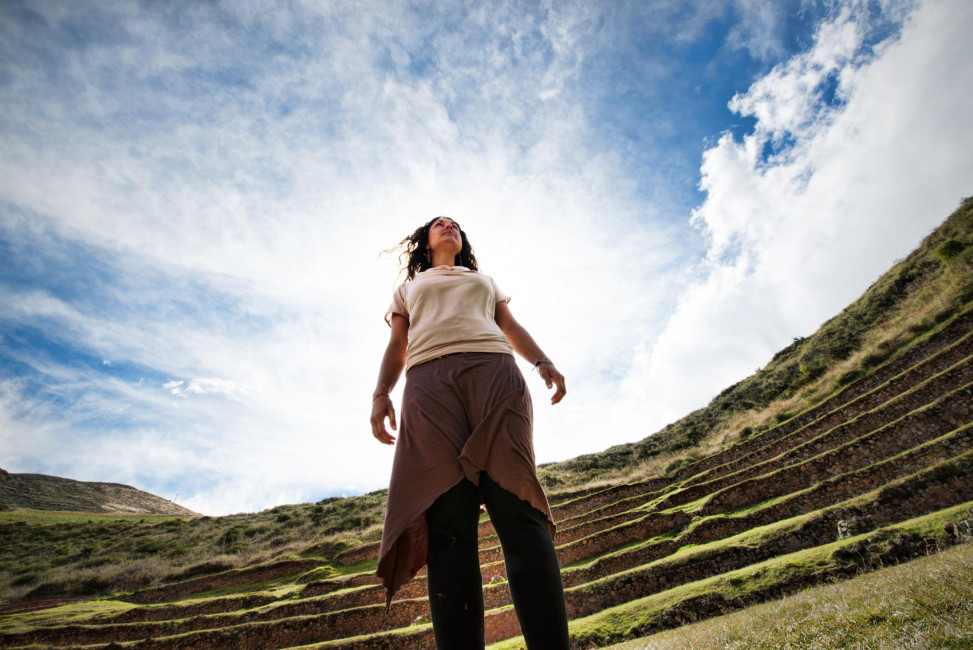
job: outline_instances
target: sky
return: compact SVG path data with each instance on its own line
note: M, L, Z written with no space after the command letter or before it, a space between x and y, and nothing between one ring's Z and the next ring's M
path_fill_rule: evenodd
M0 468L129 484L213 516L373 491L387 486L393 451L372 439L368 419L378 368L389 333L383 317L400 277L395 244L437 214L455 218L468 234L481 266L512 299L511 310L567 377L568 395L554 407L540 378L521 360L535 403L536 460L554 462L642 439L702 405L841 310L973 194L973 4L965 0L684 0L517 2L232 1L6 0L0 4Z

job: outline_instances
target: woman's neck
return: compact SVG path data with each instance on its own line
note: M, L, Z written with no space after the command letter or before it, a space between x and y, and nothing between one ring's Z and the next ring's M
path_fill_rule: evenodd
M441 266L454 266L456 261L456 256L448 252L434 252L432 258L431 263L433 268Z

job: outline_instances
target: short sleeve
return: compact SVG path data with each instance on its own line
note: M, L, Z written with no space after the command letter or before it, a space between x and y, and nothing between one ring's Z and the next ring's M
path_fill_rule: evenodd
M493 286L495 297L495 302L498 303L502 302L506 303L510 302L511 298L504 293L499 287L491 276L490 280Z
M405 299L406 284L402 283L393 293L392 301L387 310L385 316L386 323L391 327L392 314L397 314L409 319L409 314Z

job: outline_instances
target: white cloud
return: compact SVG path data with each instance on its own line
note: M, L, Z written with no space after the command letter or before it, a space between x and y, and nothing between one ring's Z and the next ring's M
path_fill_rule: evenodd
M244 391L237 383L232 380L217 378L195 378L188 381L180 380L175 380L164 383L161 387L167 392L178 397L212 395L221 396L236 401L240 400Z
M727 134L704 155L702 186L708 197L693 217L709 236L710 248L705 276L681 296L678 307L652 352L639 379L646 387L646 398L667 406L671 417L700 406L722 388L750 374L794 336L807 334L861 293L892 261L908 252L968 195L973 174L973 151L960 143L973 142L973 123L962 114L973 102L973 63L965 49L973 29L973 4L932 0L921 5L905 25L899 39L882 43L871 58L860 47L867 25L867 7L844 11L820 28L813 49L777 67L731 103L734 109L757 117L756 128L740 142ZM837 75L843 105L822 108L819 88L828 75ZM792 144L767 159L765 147L787 134Z
M784 53L780 40L782 14L786 11L794 9L790 3L784 2L771 3L760 0L736 0L734 6L741 18L729 35L728 41L731 46L748 50L757 60L776 60Z

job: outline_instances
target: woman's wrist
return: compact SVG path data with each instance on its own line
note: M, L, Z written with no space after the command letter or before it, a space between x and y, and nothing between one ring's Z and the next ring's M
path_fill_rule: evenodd
M390 389L385 385L381 383L372 394L372 400L373 402L381 397L390 395Z
M546 356L542 356L542 358L535 362L533 367L536 371L542 364L549 364L553 365L553 362Z

